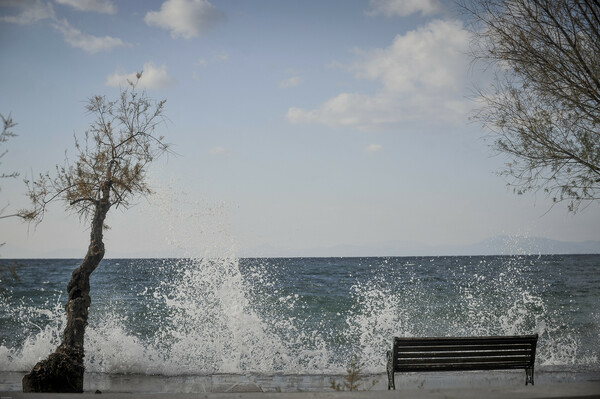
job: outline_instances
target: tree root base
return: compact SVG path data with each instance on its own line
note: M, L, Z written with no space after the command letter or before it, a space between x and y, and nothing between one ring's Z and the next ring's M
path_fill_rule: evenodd
M60 347L54 352L48 358L37 363L29 374L25 375L22 381L23 392L40 392L83 393L83 378L85 369L83 363L83 351Z

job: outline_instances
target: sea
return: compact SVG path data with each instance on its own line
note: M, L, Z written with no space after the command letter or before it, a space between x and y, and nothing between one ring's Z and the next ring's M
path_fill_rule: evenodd
M91 305L85 345L86 391L119 392L236 392L245 390L275 392L311 391L341 389L349 369L359 370L360 389L387 390L386 355L394 336L473 336L539 334L534 376L536 384L600 380L600 255L523 255L495 256L323 258L256 258L104 259L91 277ZM22 376L58 346L65 321L66 284L81 259L2 259L2 265L15 265L16 277L3 268L0 296L0 391L20 391ZM525 371L503 371L396 374L396 389L525 384Z

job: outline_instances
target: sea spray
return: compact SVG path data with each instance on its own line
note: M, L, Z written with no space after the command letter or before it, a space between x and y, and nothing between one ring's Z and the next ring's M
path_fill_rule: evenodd
M228 209L232 206L222 201L212 200L204 198L193 198L191 194L179 188L177 182L173 180L165 185L157 182L153 184L155 191L149 199L149 207L155 211L150 213L155 220L156 224L161 226L166 240L170 246L177 249L183 258L194 259L221 259L234 258L236 253L236 241L229 222Z
M180 260L175 263L177 271L173 280L161 287L168 313L164 328L158 334L160 344L177 373L215 373L272 372L277 366L288 362L285 356L285 349L277 336L268 331L264 322L253 312L244 287L244 281L235 258L219 258L215 259L192 259Z
M242 259L236 257L236 241L230 231L226 203L190 200L188 195L170 187L158 190L151 203L158 211L153 213L167 233L169 243L187 255L180 259L106 259L92 276L92 304L86 338L86 370L93 373L163 375L259 374L267 375L344 374L350 359L357 355L365 373L385 373L385 354L394 336L420 336L540 334L536 366L571 370L575 368L599 369L600 321L597 304L600 288L600 257L503 256L493 257L338 258ZM0 301L0 371L26 371L56 348L64 325L64 285L79 260L27 260L19 271L22 283L11 287L9 301Z
M174 188L172 184L159 190L153 201L162 211L162 217L169 227L169 243L184 251L186 258L163 264L170 278L161 281L153 295L164 300L167 315L162 322L164 327L156 334L155 343L164 354L167 365L162 373L196 374L260 372L267 373L279 370L291 363L280 337L270 331L266 323L254 310L249 297L252 287L239 271L239 260L235 255L235 242L228 222L227 207L223 202L189 200L189 195ZM255 284L266 283L263 279Z
M375 275L363 283L358 281L352 286L351 295L354 304L346 319L349 335L354 344L354 355L360 356L361 365L364 372L373 373L381 372L382 360L386 358L386 352L390 348L392 336L406 336L411 335L413 324L409 313L411 309L410 302L418 298L415 288L417 284L414 280L410 283L394 289L388 282L390 278L395 278L394 273L390 276L386 276L384 271L380 270Z
M453 275L462 289L455 300L456 307L466 312L466 317L455 317L456 322L447 321L457 335L525 335L535 333L539 335L537 354L538 363L543 365L564 364L577 364L580 360L578 349L582 346L576 333L569 325L569 321L556 309L550 309L544 294L554 290L546 280L543 270L539 270L540 258L531 256L507 256L489 259L480 259L479 263L459 269L462 273Z
M56 295L53 301L46 299L41 305L33 305L30 300L20 299L18 303L0 302L0 309L4 315L3 326L10 320L14 333L9 336L10 340L6 340L0 347L0 371L29 371L33 365L53 352L60 342L60 334L66 321L60 295Z
M600 330L597 305L600 269L600 257L533 257L339 258L247 259L229 256L176 259L106 259L92 278L93 299L86 339L86 367L88 372L115 374L208 375L225 373L237 375L259 374L266 375L344 374L350 359L357 354L365 373L385 373L385 353L395 336L540 334L536 374L545 370L599 370ZM22 285L12 288L13 298L1 304L0 369L7 371L26 371L56 347L64 322L63 285L77 260L25 261L21 271ZM39 276L46 273L55 277L40 280Z

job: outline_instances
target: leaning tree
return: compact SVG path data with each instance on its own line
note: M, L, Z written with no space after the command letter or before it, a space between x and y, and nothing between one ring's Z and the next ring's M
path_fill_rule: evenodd
M462 4L472 22L471 29L474 36L473 56L495 71L496 79L490 90L480 90L481 107L475 117L492 132L495 148L510 159L504 172L518 193L533 190L543 190L556 201L567 201L571 211L576 211L582 203L600 199L600 0L464 0Z
M156 136L157 127L164 122L163 114L165 101L155 101L135 88L142 74L138 73L136 82L130 82L115 101L107 100L103 95L90 98L85 109L95 117L82 140L75 138L76 158L71 162L67 159L63 166L57 166L55 172L43 174L33 181L28 181L28 193L33 205L32 209L21 211L21 216L32 222L40 223L49 204L56 201L62 202L67 210L77 213L84 220L90 224L90 243L86 254L80 266L74 270L67 286L68 296L66 307L67 320L61 344L48 358L37 363L23 379L23 391L28 392L82 392L84 371L84 337L90 303L90 276L98 266L105 253L103 238L106 217L111 208L128 208L135 198L151 193L147 180L148 166L170 149L162 136Z

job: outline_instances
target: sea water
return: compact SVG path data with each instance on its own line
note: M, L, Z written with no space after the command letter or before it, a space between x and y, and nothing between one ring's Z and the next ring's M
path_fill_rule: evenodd
M600 379L600 255L538 256L323 258L274 258L104 259L92 276L90 318L85 338L86 389L191 392L216 391L237 386L276 391L331 389L331 382L342 379L352 358L356 357L363 376L363 389L387 389L386 355L394 336L449 336L539 334L535 371L536 383ZM17 265L18 280L4 275L0 303L0 390L20 390L20 377L58 346L65 321L66 282L81 260L69 259L2 260ZM418 374L397 378L396 386L524 384L524 371L495 372Z

